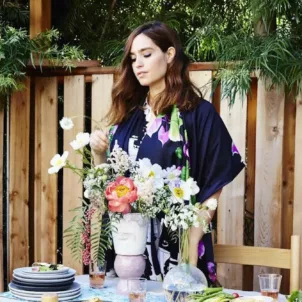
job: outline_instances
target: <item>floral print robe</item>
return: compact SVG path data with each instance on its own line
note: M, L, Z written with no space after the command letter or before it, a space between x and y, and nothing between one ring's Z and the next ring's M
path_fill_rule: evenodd
M190 112L177 112L179 116L175 116L173 109L170 114L157 116L153 121L149 123L148 112L138 107L126 121L112 128L110 134L111 140L110 151L116 142L134 159L150 158L152 164L158 163L164 169L174 165L182 169L188 162L190 176L196 180L200 190L196 197L196 202L203 202L234 179L244 167L244 163L223 122L211 103L201 99L200 105ZM150 221L146 253L148 259L144 276L152 280L162 280L169 269L178 264L179 243L171 240L167 228L160 222L163 216L159 215L156 219ZM207 232L199 243L198 252L198 266L206 276L210 284L214 285L216 281L216 271L213 253L213 246L211 234Z

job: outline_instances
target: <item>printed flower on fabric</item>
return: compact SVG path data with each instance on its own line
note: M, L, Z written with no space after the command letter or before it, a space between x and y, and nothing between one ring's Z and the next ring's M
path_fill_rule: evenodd
M198 250L198 256L200 259L204 256L205 252L205 246L203 240L201 240L199 241Z
M105 195L109 202L108 206L109 210L113 212L117 212L125 214L130 212L131 208L130 203L134 202L137 198L137 189L134 183L131 179L126 177L120 176L113 182L109 184L105 191Z
M146 134L150 137L152 137L153 134L157 132L162 123L162 121L161 117L157 117L159 118L155 118L155 120L148 126L147 127Z
M212 262L208 262L207 265L207 267L209 274L208 276L209 278L212 282L216 282L217 280L216 271L215 264Z
M161 142L163 146L169 139L169 131L166 131L164 126L161 126L158 132L158 138Z
M141 172L143 177L148 178L153 178L154 182L154 187L157 189L161 188L164 186L163 175L163 171L160 165L151 163L150 159L146 158L139 160L139 169Z
M179 118L179 114L180 114L176 106L175 106L172 111L171 115L170 128L169 135L169 139L174 142L177 142L182 140L182 137L180 133L180 128L182 125L183 124L182 119Z
M232 155L236 154L240 155L239 152L239 151L233 141L232 143Z

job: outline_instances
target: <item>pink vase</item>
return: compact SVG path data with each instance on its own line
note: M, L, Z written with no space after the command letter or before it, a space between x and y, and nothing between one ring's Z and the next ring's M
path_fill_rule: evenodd
M116 258L114 264L114 268L116 272L120 279L117 286L117 293L122 295L126 295L128 294L127 285L127 279L132 278L138 278L142 276L144 272L146 264L145 256L141 255L128 256L124 255L116 255Z

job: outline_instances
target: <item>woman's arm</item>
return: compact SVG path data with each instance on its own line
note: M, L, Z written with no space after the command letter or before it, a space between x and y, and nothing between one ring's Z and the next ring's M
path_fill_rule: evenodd
M201 227L193 227L190 229L189 238L189 261L191 265L197 266L198 256L198 246L199 242L203 236L204 234L203 230L203 226L199 226ZM199 217L200 215L201 220L206 220L207 223L210 223L215 213L215 210L201 210L200 213ZM221 188L220 190L215 193L211 197L204 201L204 204L206 204L208 200L213 198L218 200L221 194L222 190Z

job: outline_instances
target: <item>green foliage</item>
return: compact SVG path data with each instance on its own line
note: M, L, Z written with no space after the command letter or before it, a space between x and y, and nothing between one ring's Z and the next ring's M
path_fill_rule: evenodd
M59 34L58 30L50 30L41 34L34 39L31 40L27 33L27 31L23 29L17 29L7 25L0 28L0 95L7 95L14 91L22 88L20 81L25 75L25 67L30 61L35 66L35 58L37 59L41 69L44 60L47 59L51 64L56 65L60 64L69 69L74 66L73 60L80 60L84 58L83 52L78 47L65 45L61 49L56 43L59 38Z

